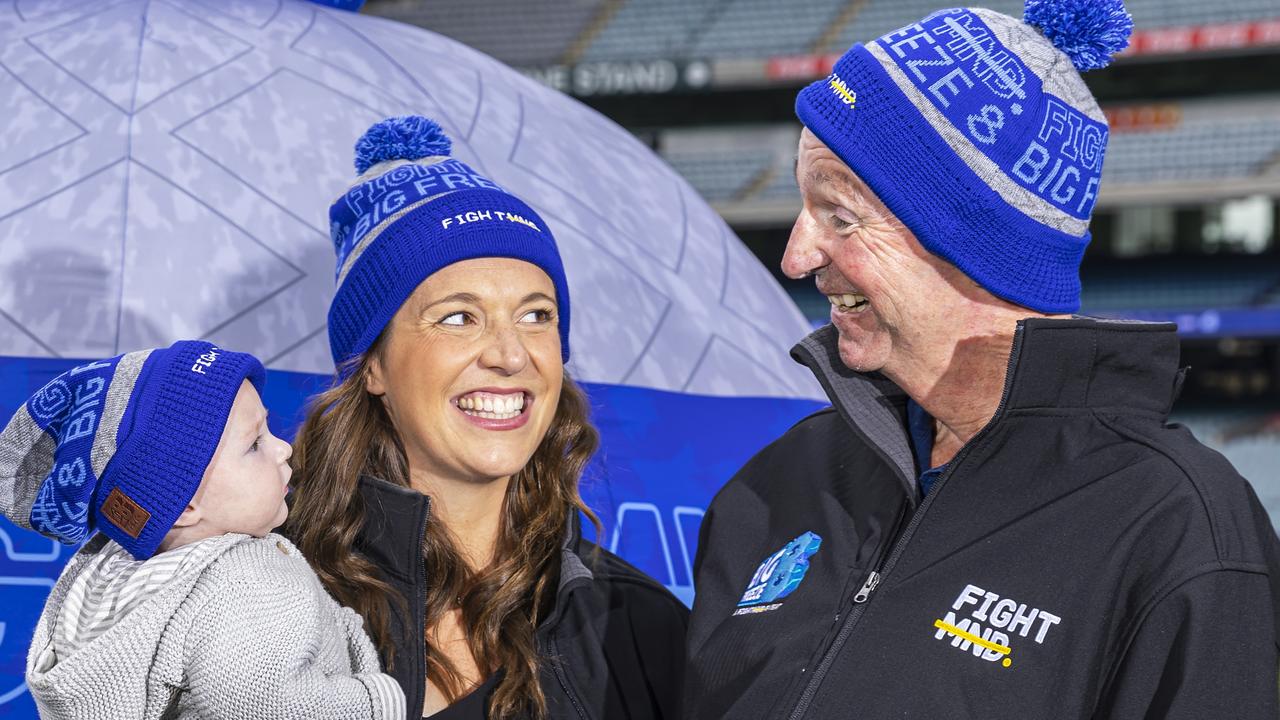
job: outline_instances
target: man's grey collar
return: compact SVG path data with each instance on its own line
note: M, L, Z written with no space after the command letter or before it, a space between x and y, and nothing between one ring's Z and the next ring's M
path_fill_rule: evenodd
M861 373L848 368L839 357L837 330L831 325L826 325L805 338L792 349L791 354L796 361L809 367L822 386L832 404L852 429L861 434L889 463L900 471L902 479L914 494L915 463L906 431L906 393L890 380L879 373Z

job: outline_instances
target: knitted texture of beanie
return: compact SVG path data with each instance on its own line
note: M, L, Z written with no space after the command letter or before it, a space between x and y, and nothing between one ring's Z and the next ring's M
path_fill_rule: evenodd
M179 341L170 347L130 353L76 367L54 378L21 406L0 434L0 512L17 524L68 544L78 543L99 529L140 560L151 556L194 495L219 442L241 382L247 379L261 392L266 372L254 356L227 351L203 341Z
M982 8L942 10L871 42L855 45L836 62L832 75L801 90L795 108L801 121L854 171L929 251L946 259L993 294L1011 302L1046 313L1076 312L1080 301L1079 264L1090 238L1088 224L1098 191L1108 132L1106 120L1078 72L1101 66L1125 45L1133 23L1119 0L1029 0L1025 22Z
M435 122L417 115L387 119L371 127L356 143L356 170L361 174L354 185L330 206L331 234L336 254L336 293L329 310L328 329L332 356L341 376L351 372L349 361L367 352L410 294L433 273L451 264L468 259L499 257L524 260L542 269L552 279L557 298L562 359L569 361L570 302L567 282L558 249L549 227L532 208L459 160L449 157L452 144Z

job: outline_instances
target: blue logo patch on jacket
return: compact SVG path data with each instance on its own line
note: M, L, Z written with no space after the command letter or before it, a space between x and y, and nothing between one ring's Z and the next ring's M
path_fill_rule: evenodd
M821 537L811 531L804 533L764 560L753 575L734 615L771 610L780 605L779 601L792 593L799 586L809 567L809 560L818 550L821 544Z

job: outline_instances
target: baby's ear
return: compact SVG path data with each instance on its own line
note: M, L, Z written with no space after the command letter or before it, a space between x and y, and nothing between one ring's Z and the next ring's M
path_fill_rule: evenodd
M194 498L185 508L174 523L172 527L175 529L189 527L195 525L201 518L202 513L199 507L195 503Z

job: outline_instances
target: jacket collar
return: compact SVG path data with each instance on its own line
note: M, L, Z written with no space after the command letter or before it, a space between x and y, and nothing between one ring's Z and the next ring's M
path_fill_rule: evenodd
M1153 323L1076 317L1069 319L1029 318L1018 322L1002 404L1003 410L1037 408L1076 408L1109 409L1121 413L1139 413L1167 417L1184 375L1177 367L1179 350L1175 324ZM810 368L845 421L868 441L901 476L910 497L914 497L915 465L906 432L906 393L880 373L861 373L851 370L839 359L836 329L829 324L812 333L791 350L792 358Z
M1179 369L1179 343L1174 324L1076 317L1064 320L1033 318L1021 321L1021 346L1010 363L1010 377L1006 384L1006 407L1014 409L1047 408L1069 408L1113 411L1120 414L1146 414L1166 419L1180 390L1184 371Z
M425 533L430 511L430 498L416 491L370 476L360 476L357 488L365 506L364 524L356 540L356 548L368 559L384 571L407 583L415 582L422 559L421 540Z
M815 375L833 405L848 425L866 441L897 474L909 499L918 495L914 489L915 463L906 431L906 393L879 372L861 373L848 368L838 356L838 334L833 325L826 325L804 339L792 349L791 354L796 361L807 366Z
M419 566L422 562L421 541L429 521L430 498L419 492L370 476L361 476L357 485L365 506L364 525L355 543L357 549L379 568L409 584L415 583ZM578 580L591 581L594 575L577 553L581 544L580 518L575 511L570 517L562 544L560 576L557 589L556 609L551 616L558 616L563 597Z

